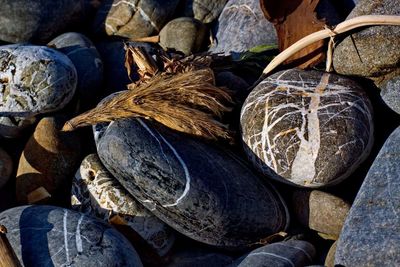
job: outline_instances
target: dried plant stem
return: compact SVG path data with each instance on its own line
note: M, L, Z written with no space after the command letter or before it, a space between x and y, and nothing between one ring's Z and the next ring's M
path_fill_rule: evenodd
M303 49L309 45L321 40L341 34L345 33L354 29L361 27L370 26L387 25L400 26L400 16L378 15L366 15L347 20L339 24L333 29L325 29L311 34L301 39L286 49L273 59L268 66L264 69L263 74L266 75L268 74L278 66L294 54L299 51Z
M0 225L0 267L20 267L21 265L17 257L6 236L7 230L3 225Z

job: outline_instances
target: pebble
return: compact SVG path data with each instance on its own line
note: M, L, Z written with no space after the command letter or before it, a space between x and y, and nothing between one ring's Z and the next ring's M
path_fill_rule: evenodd
M159 256L165 256L171 249L174 243L175 237L170 228L161 221L135 200L104 167L96 154L89 154L83 161L72 182L72 190L71 203L73 209L104 220L107 222L111 221L114 216L121 218L127 226L131 228L143 238L152 248L156 250Z
M56 111L62 109L72 98L75 92L77 81L76 69L70 60L62 53L50 48L42 46L22 45L8 45L0 47L0 114L4 116L31 117L38 114Z
M1 7L0 12L0 40L12 43L29 42L43 44L47 43L55 35L64 31L68 28L79 24L85 19L85 10L84 1L80 0L54 0L50 1L42 0L38 1L24 0L0 0Z
M93 267L126 266L139 267L143 266L139 257L135 250L125 238L113 228L99 220L81 213L59 207L40 205L38 206L22 206L13 208L0 213L0 224L2 224L8 229L7 237L12 247L20 262L25 266L84 266Z
M400 266L400 226L399 222L400 206L400 182L399 178L400 168L400 126L391 134L381 149L378 155L375 159L355 199L345 223L338 242L335 258L335 263L349 267L356 266Z
M13 168L13 164L12 160L8 154L7 152L0 148L0 188L2 188L8 181L11 175Z
M165 50L170 48L183 52L186 56L200 51L204 47L204 43L206 39L207 35L207 27L201 22L195 19L187 17L182 17L173 20L169 22L164 26L160 32L160 44Z
M103 32L110 36L115 35L125 37L132 39L146 37L157 34L173 15L178 4L179 0L104 0L97 13L94 26L96 32Z
M95 104L95 95L98 95L102 88L103 76L103 63L97 50L92 41L82 34L74 32L69 32L61 35L50 41L48 45L55 48L66 55L72 62L76 68L78 80L76 89L81 105L86 106Z
M316 253L314 246L310 243L305 241L297 240L291 240L283 242L279 242L267 245L254 250L248 254L238 259L228 267L267 267L271 266L278 267L302 267L312 263Z
M307 187L318 187L336 184L347 178L369 154L373 141L373 118L371 104L363 89L355 82L348 77L316 71L307 71L295 69L291 69L278 72L266 78L256 86L247 98L243 105L240 118L242 137L245 150L250 160L256 168L270 178L293 185Z
M66 117L62 115L56 115L51 117L45 117L40 120L33 134L28 141L24 149L19 161L16 179L16 195L19 202L24 204L29 202L29 195L39 188L43 188L41 192L46 192L55 200L59 199L67 192L64 192L68 183L68 178L73 175L73 171L79 163L81 142L77 133L65 132L59 132L66 120Z
M112 122L98 142L97 147L99 157L106 167L122 185L141 203L155 215L180 233L198 241L218 247L233 249L241 249L258 240L285 229L289 221L286 205L272 186L263 182L256 176L235 156L224 149L219 149L201 141L174 132L161 125L148 122L142 119L126 119Z
M342 199L338 197L328 193L316 190L310 192L304 191L298 191L294 193L293 198L294 213L298 219L303 225L323 234L335 240L339 237L342 227L350 209L350 205Z

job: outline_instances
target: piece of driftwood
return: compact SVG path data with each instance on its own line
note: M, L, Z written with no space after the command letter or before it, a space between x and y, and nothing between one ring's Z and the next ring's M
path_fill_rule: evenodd
M5 226L1 225L0 226L0 267L21 267L21 265L15 253L8 240L6 236L7 230Z

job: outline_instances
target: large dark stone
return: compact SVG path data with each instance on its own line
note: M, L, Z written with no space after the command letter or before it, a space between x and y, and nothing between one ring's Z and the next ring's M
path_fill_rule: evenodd
M38 0L34 1L30 0L0 0L0 40L13 43L26 42L31 42L44 44L57 34L60 33L72 25L77 24L83 21L85 13L84 0Z
M158 124L151 124L141 119L126 119L111 123L97 145L99 156L106 167L133 196L159 218L181 233L198 241L223 248L242 248L272 234L284 230L289 221L285 204L272 186L264 183L256 176L232 154L222 148L218 148L175 132Z
M301 267L306 266L312 263L316 253L314 246L310 243L305 241L295 240L291 240L284 242L279 242L268 245L261 247L242 257L238 259L228 267L268 267L272 266L277 267Z
M400 225L399 221L400 207L400 128L397 128L386 141L372 165L358 193L345 223L338 242L335 258L335 264L340 264L348 267L357 266L400 266Z
M104 32L108 35L115 35L125 37L132 39L150 36L153 34L157 34L172 16L178 4L179 0L105 0L99 9L95 21L95 30L99 32Z
M338 183L349 176L369 154L373 141L372 107L363 89L355 82L347 77L315 71L307 71L292 69L276 73L265 79L253 89L243 105L240 117L243 143L248 156L255 166L268 177L294 185L310 187L319 187Z
M142 266L140 259L135 250L125 238L114 229L99 220L71 210L50 206L22 206L3 211L0 215L0 224L2 224L8 229L7 237L20 262L25 266L89 266L94 267L107 266L133 266L138 267Z
M62 53L50 48L42 46L20 45L8 45L0 47L0 115L7 116L30 117L39 114L59 110L63 108L72 98L75 92L77 81L76 69L70 59Z

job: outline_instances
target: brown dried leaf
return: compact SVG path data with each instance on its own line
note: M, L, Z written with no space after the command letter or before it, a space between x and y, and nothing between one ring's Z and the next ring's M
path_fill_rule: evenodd
M265 17L274 24L276 30L278 35L279 49L281 52L302 38L312 33L316 32L325 28L325 21L317 19L315 10L320 0L260 0L260 5ZM290 64L291 67L307 68L315 65L324 60L325 54L325 42L321 40L306 47L292 56L283 63Z

